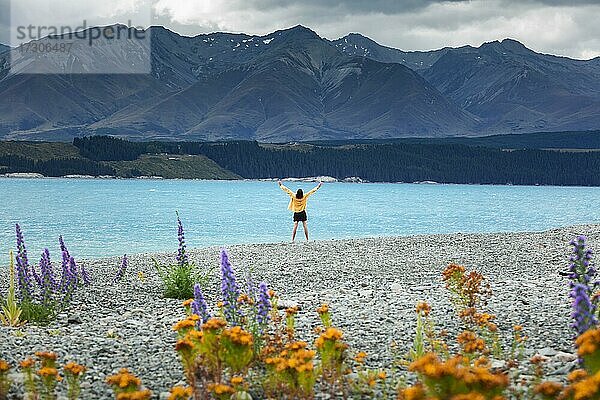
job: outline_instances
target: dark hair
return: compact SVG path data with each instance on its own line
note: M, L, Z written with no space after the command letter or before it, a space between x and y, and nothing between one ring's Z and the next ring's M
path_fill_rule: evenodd
M298 199L302 199L304 197L303 192L303 190L302 189L298 189L296 193L296 198Z

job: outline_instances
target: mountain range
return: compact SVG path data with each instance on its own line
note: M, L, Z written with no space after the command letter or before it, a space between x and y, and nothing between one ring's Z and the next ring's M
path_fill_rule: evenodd
M97 46L74 46L69 56L0 51L0 139L70 140L74 135L107 134L137 139L201 140L248 139L271 142L332 139L374 139L402 137L480 136L484 134L597 129L600 125L600 58L584 61L536 53L513 39L486 43L479 47L446 48L427 52L407 52L383 46L357 33L334 41L325 40L308 28L298 26L261 36L215 32L186 38L162 27L150 27L150 42L111 42L103 37ZM152 60L148 74L128 74L129 67L145 58ZM59 74L31 74L44 69L63 72ZM103 74L99 68L108 66L118 74Z

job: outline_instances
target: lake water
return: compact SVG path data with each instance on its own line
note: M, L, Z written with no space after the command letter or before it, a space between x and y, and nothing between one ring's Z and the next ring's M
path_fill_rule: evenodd
M73 255L80 259L155 251L175 251L177 247L177 230L175 210L179 210L189 246L228 245L243 243L289 241L292 226L291 213L287 210L288 196L273 182L242 181L139 180L34 179L0 178L0 261L6 263L9 249L14 248L14 224L19 221L23 230L31 259L37 260L44 247L48 247L56 259L58 255L57 237L62 234ZM600 188L448 185L326 183L309 201L308 212L311 239L321 239L460 232L535 231L573 224L600 222ZM298 187L308 190L314 185L310 183L287 183L294 190ZM300 228L297 237L303 239Z

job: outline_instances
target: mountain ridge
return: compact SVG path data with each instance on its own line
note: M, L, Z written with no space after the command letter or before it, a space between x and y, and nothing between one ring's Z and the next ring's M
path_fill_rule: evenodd
M359 33L332 41L324 39L311 29L299 25L260 36L219 32L192 36L182 36L163 27L150 27L151 43L135 47L139 58L151 58L151 73L146 75L7 75L7 54L0 55L0 138L23 139L47 139L96 134L109 134L141 140L208 140L241 139L268 141L289 141L331 139L375 139L418 136L435 137L519 132L596 129L600 123L600 58L584 61L536 53L514 39L488 42L478 47L467 46L422 52L407 52L383 46ZM100 46L92 51L75 53L72 68L93 72L96 65L107 57L114 57L114 68L126 68L125 61L113 54L127 54L128 47ZM23 55L13 57L13 68L26 70L38 61ZM48 60L63 69L65 63L58 58Z

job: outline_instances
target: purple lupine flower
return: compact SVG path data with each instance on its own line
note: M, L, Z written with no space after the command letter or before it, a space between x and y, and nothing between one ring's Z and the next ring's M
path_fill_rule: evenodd
M76 288L78 283L77 276L77 267L74 258L70 256L68 266L63 270L63 274L67 274L63 277L64 285L60 288L63 296L63 303L69 303Z
M245 275L246 275L247 293L249 298L255 302L256 302L256 287L251 273L249 269L247 269Z
M64 293L66 287L68 276L69 278L70 272L69 263L70 257L67 249L62 250L61 274L61 279L60 283L61 291ZM61 244L61 248L63 247Z
M49 249L45 249L42 255L40 262L40 272L41 286L40 284L41 292L41 301L45 304L49 303L52 299L54 297L57 286L51 264Z
M570 296L573 300L573 311L572 316L574 320L572 326L579 335L596 326L598 322L595 316L596 307L590 300L588 292L588 288L586 285L579 283L574 283Z
M62 257L61 270L62 268L61 283L61 288L64 288L66 284L66 280L69 274L69 265L70 255L67 247L64 242L62 235L59 235L59 243L61 251Z
M207 304L202 292L201 288L199 284L194 284L194 300L191 305L192 312L200 317L199 325L207 322L211 317L208 311Z
M37 284L37 286L41 288L42 287L42 283L40 275L38 274L36 270L35 265L31 265L30 267L31 273L34 279Z
M123 257L120 267L114 279L113 278L113 282L121 281L124 277L128 266L128 259L126 253Z
M570 258L571 263L569 268L570 272L569 278L571 279L570 285L571 289L570 296L573 300L573 311L572 316L574 320L572 326L578 336L597 324L595 313L597 306L598 299L594 294L595 289L599 286L599 282L594 279L596 275L596 270L591 263L593 254L591 249L587 249L587 238L584 236L579 236L570 242L573 247L573 253Z
M86 269L85 268L84 264L81 264L80 269L82 279L85 286L89 286L91 283L91 279Z
M62 253L66 253L67 258L67 260L70 256L69 252L64 242L62 235L60 235L59 238L59 242L61 250Z
M222 249L221 254L221 290L222 294L224 315L227 321L235 325L238 324L238 319L239 313L237 307L237 301L240 295L240 291L235 278L234 272L228 258L228 255L225 249Z
M183 226L177 211L178 233L178 240L179 244L178 249L177 261L180 266L188 265L188 258L186 253L185 236Z
M269 317L269 312L271 309L271 303L266 284L264 282L259 285L259 297L257 305L257 312L256 316L257 322L262 329L268 323Z
M17 246L16 263L19 299L21 300L30 299L32 296L32 288L27 253L23 235L19 224L17 222L16 227L16 236Z

